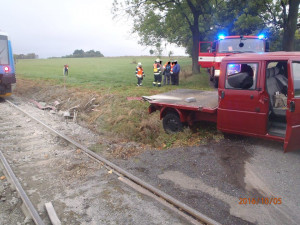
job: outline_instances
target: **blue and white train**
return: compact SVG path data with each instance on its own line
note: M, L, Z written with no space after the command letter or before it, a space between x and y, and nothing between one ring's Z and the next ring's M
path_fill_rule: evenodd
M7 34L4 33L0 31L0 97L3 97L10 96L12 92L12 84L16 83L15 69L13 53L12 52L11 42Z

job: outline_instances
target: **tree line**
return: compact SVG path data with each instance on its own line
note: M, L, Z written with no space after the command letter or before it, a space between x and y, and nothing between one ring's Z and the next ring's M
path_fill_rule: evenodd
M14 54L14 58L15 60L20 59L38 59L39 57L37 54L33 53L29 53L27 54Z
M209 41L217 39L218 32L227 35L257 35L263 33L269 37L271 50L274 51L282 50L287 51L293 51L295 47L299 47L299 42L295 40L295 32L300 25L298 23L298 12L300 0L114 0L112 11L115 17L123 17L127 14L133 19L133 25L132 32L138 34L140 38L139 43L148 46L158 46L165 41L166 42L173 43L186 48L186 52L192 56L193 66L193 73L200 72L198 64L199 41Z
M104 57L104 55L99 51L90 50L86 52L85 51L81 49L78 49L74 51L73 54L64 56L61 58L75 58L92 57Z

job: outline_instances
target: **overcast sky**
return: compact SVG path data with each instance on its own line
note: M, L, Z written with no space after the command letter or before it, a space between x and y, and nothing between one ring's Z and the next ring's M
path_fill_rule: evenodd
M131 22L124 19L113 20L111 10L112 0L9 0L1 0L1 9L0 30L9 34L12 41L14 53L18 54L37 53L40 58L44 58L54 56L63 56L68 54L72 54L75 49L82 49L86 51L92 49L101 51L106 56L143 55L149 55L149 48L137 44L137 36L130 34ZM165 54L171 50L177 55L184 55L184 49L168 46Z

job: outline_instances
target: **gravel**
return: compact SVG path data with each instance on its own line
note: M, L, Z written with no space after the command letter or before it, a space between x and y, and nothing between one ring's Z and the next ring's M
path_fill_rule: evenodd
M51 201L59 217L63 224L187 224L187 221L152 199L137 192L117 179L116 175L110 173L98 163L92 160L79 150L53 134L32 120L17 111L6 103L0 102L0 134L1 138L0 147L23 187L46 224L50 223L44 207L45 203ZM94 145L98 139L92 132L70 121L66 122L62 121L60 117L49 112L45 112L31 106L20 99L14 98L18 105L47 124L87 146ZM8 187L6 180L0 180L0 193L2 200L5 204L0 203L0 224L13 224L24 223L24 217L18 206L19 202L15 192Z

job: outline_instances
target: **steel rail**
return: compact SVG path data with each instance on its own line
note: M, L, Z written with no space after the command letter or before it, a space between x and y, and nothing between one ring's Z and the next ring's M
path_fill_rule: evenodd
M144 181L123 169L115 164L95 153L87 148L69 137L55 130L49 126L38 119L32 116L22 109L13 103L8 100L4 100L14 107L29 117L42 125L52 132L64 139L75 146L81 149L89 155L107 165L130 180L151 192L156 195L162 198L166 201L172 204L178 208L183 211L202 222L206 224L213 225L221 225L221 224L212 219L178 200Z
M15 175L6 159L3 154L1 150L0 151L0 158L5 170L6 170L7 174L10 178L11 179L11 183L15 186L20 196L30 215L35 224L40 225L44 225L44 223L38 213L29 199L26 193L22 187L20 183Z

